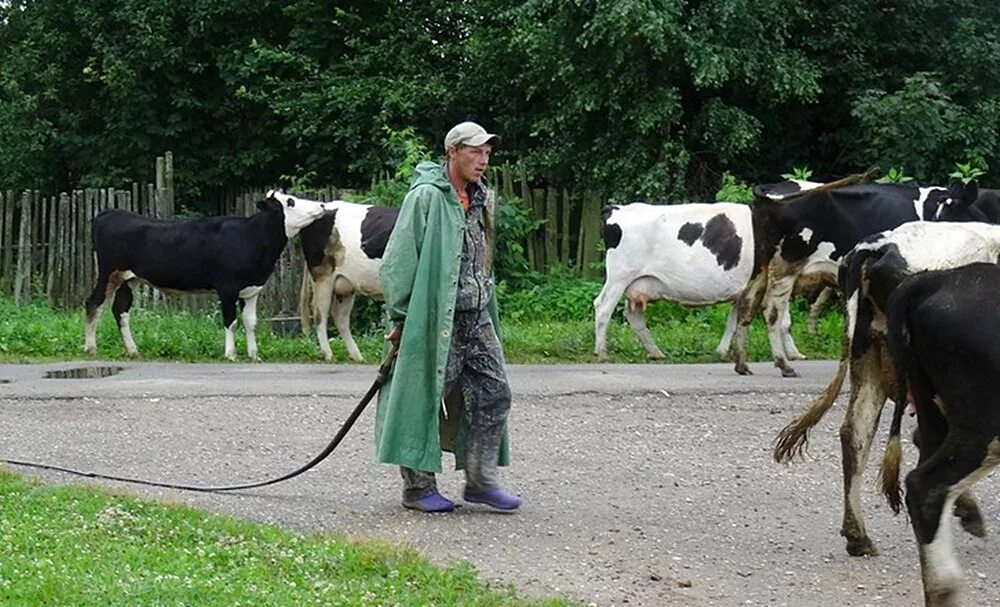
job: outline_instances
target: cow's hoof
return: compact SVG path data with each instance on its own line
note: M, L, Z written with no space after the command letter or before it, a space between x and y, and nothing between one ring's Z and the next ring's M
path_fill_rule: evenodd
M127 357L131 359L135 359L139 358L139 354L138 351L134 351L130 352L127 352Z
M737 364L735 367L736 374L737 373L745 376L754 374L747 365L743 365Z
M83 352L84 356L89 357L94 357L96 354L96 349L91 349L85 348Z
M598 354L597 357L597 362L602 363L608 362L609 358L607 354Z
M781 373L782 377L791 378L800 377L799 373L795 369L788 367L790 368L785 368L781 369Z
M662 353L659 352L655 353L648 353L646 357L650 360L661 360L665 359L665 357Z
M934 587L926 589L925 594L926 605L933 607L956 607L961 604L959 600L959 593L958 589L959 581L951 581L949 582L939 582Z
M858 557L867 556L877 556L879 553L870 538L866 537L860 538L848 538L846 546L846 550L849 555Z

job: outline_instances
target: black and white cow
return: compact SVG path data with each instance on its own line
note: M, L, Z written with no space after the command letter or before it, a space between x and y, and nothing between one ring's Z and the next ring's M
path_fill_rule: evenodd
M960 180L951 184L948 189L948 196L941 204L936 214L936 219L940 221L972 221L996 224L1000 224L1000 190L986 189L980 189L975 181L964 185Z
M882 470L885 494L896 512L900 510L899 467L899 436L901 419L908 393L916 410L918 429L916 439L920 452L918 464L906 477L906 506L917 542L926 605L941 607L957 605L963 580L962 568L955 555L949 516L974 485L1000 463L1000 344L996 338L1000 331L1000 267L992 264L974 264L952 270L922 273L906 279L893 291L886 305L888 346L894 361L899 382L890 440ZM873 286L881 277L872 275Z
M606 278L603 288L594 302L595 316L595 353L600 361L607 361L606 336L609 320L622 296L626 296L625 315L637 337L651 358L664 358L646 327L645 314L649 302L662 299L692 306L705 305L734 300L742 293L752 270L754 243L750 208L746 205L720 202L712 204L653 205L642 203L606 206L602 211L603 234L606 250L605 264ZM802 358L790 335L790 316L786 307L782 318L783 346L792 358ZM716 350L720 358L728 352L736 320L735 306L728 317L725 332Z
M788 362L781 322L799 275L806 272L825 276L829 284L836 284L838 261L865 236L894 228L907 222L934 218L940 204L947 196L946 188L921 188L903 185L852 185L830 189L834 184L788 200L775 200L756 189L753 211L753 227L756 241L755 260L751 278L745 290L738 299L739 319L734 338L734 360L737 373L748 374L746 347L749 324L762 305L774 363L787 378L798 374Z
M1000 258L1000 226L974 222L964 223L913 222L864 239L840 263L839 281L846 308L844 348L837 372L821 395L815 399L808 411L786 426L775 440L774 457L777 462L790 461L807 447L809 431L833 405L849 370L851 387L848 406L840 432L843 460L844 508L841 535L846 538L848 554L857 556L878 554L866 531L860 497L863 473L866 468L871 444L885 400L893 395L896 378L885 346L885 319L877 302L887 299L885 279L873 285L869 277L873 274L900 276L915 272L956 267L976 262L997 262ZM972 495L960 500L957 513L969 531L976 534L984 533Z
M96 327L102 307L113 298L113 311L128 355L135 358L139 354L129 327L129 312L133 299L130 283L138 279L166 292L194 292L215 291L220 298L225 334L225 356L232 361L236 358L234 334L238 300L243 304L242 316L246 334L248 358L259 361L255 335L257 298L287 242L302 229L322 216L325 211L321 203L297 199L270 191L266 199L258 203L258 211L250 217L217 217L186 219L155 219L116 209L101 212L93 221L93 246L97 264L97 282L86 303L85 354L93 355L96 351Z
M360 362L363 358L351 332L350 317L356 294L381 300L384 296L379 277L383 254L400 209L338 201L324 203L332 212L301 231L300 237L308 271L313 279L313 298L310 306L300 305L304 327L310 309L315 316L318 341L325 360L332 360L332 354L327 336L327 318L332 316L350 359Z

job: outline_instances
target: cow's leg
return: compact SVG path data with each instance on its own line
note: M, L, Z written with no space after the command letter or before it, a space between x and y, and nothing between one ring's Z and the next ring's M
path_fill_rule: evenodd
M964 530L975 537L984 538L988 535L975 495L970 490L963 493L957 498L954 510L954 515L958 517Z
M781 317L781 332L784 348L785 355L788 360L803 360L806 358L798 349L793 339L791 331L792 321L790 309L791 305L785 305Z
M835 292L834 288L829 286L825 286L816 298L810 305L807 329L810 334L814 334L817 330L818 320L826 304Z
M333 313L334 322L336 326L349 356L352 360L360 362L364 359L352 335L350 325L350 318L356 294L352 292L345 295L335 295L336 301Z
M919 428L914 431L913 440L914 445L918 447L920 455L918 465L933 455L945 439L945 430L947 426L947 420L938 410L924 411L924 420L930 418L934 421L922 422L923 432ZM953 512L966 532L976 537L985 538L988 534L975 495L970 489L957 496Z
M234 292L223 292L219 292L223 324L225 331L225 345L224 354L226 358L232 361L236 361L235 332L237 317L237 307L238 295Z
M102 309L115 295L122 283L116 272L99 274L95 286L86 302L86 314L84 354L91 356L96 354L96 336L98 323Z
M768 287L764 299L764 317L767 328L771 351L775 366L780 369L783 377L797 377L798 373L791 366L788 362L785 351L785 342L782 329L783 315L787 310L795 280L795 272L785 272L783 265L781 270L772 272L768 280Z
M248 357L251 361L260 362L256 337L255 330L257 322L257 304L259 293L256 293L243 299L244 303L242 314L242 320L246 335L246 344Z
M980 438L981 445L969 444L975 440L972 435L960 439L952 432L937 451L906 477L906 503L919 548L925 600L926 605L943 606L957 605L959 592L963 578L961 567L955 555L950 524L950 515L960 495L1000 463L1000 442L995 438L988 443Z
M844 491L844 510L841 534L847 541L846 551L853 556L866 556L879 554L866 531L861 504L860 492L863 485L862 478L868 460L870 448L887 395L882 381L881 358L878 343L873 343L869 349L850 363L851 386L850 399L844 421L840 429ZM885 361L891 365L887 356Z
M332 275L325 275L315 280L313 288L313 309L316 313L315 324L318 343L324 360L328 361L332 360L332 352L329 344L328 331L328 316L336 314L334 298L334 286L335 280Z
M645 311L646 307L643 302L635 302L626 300L624 314L637 338L646 351L649 359L661 359L665 358L663 354L653 340L646 325Z
M738 321L733 338L733 359L736 373L743 375L751 374L747 361L747 343L749 327L760 308L768 283L767 271L761 271L750 280L734 304L737 310Z
M300 329L303 336L307 336L311 329L312 322L315 315L315 311L313 294L314 290L313 286L314 280L310 273L307 262L303 262L303 276L300 284L299 303Z
M617 281L608 280L593 304L595 312L595 354L600 362L608 361L606 343L606 335L609 322L612 315L627 286Z
M738 320L738 312L736 303L734 302L728 315L725 328L724 333L715 351L717 357L721 359L726 357L729 353L732 343Z
M112 310L117 323L128 357L135 358L139 356L138 350L130 330L129 311L133 301L133 294L128 282L123 282L115 294Z

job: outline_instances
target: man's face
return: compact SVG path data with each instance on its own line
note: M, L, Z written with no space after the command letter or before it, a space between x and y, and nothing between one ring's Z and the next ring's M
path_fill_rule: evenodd
M449 162L455 175L467 182L478 182L488 166L492 148L491 144L486 144L479 146L459 146L449 149Z

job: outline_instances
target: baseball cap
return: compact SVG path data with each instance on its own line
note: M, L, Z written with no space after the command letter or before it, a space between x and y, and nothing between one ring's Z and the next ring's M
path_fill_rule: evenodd
M453 146L465 145L470 146L479 146L488 143L492 145L498 145L501 139L498 135L489 133L480 125L470 121L460 123L452 128L447 134L444 141L444 146L446 151Z

